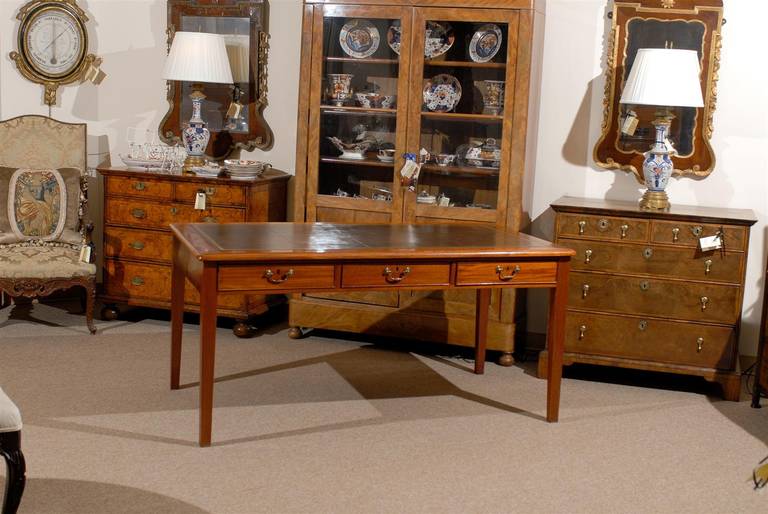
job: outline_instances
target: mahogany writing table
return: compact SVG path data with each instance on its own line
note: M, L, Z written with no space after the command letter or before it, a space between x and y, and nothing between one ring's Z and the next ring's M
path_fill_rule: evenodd
M573 251L530 236L477 225L444 224L426 225L373 225L306 223L246 223L220 224L188 223L170 225L173 232L171 389L179 389L184 301L184 278L188 278L200 292L200 410L199 445L207 447L211 444L217 295L221 292L276 294L360 290L477 288L474 373L483 374L490 294L492 287L551 288L548 345L547 421L554 422L558 419L568 272Z

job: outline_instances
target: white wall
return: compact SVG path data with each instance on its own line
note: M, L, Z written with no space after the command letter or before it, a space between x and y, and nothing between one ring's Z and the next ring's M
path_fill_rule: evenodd
M602 118L603 63L607 0L547 0L544 53L537 138L535 142L536 173L527 179L525 208L534 221L533 232L551 237L551 212L547 206L562 195L635 200L641 192L633 177L620 172L598 170L591 162L591 149L598 137ZM762 65L768 45L762 37L762 21L768 17L768 1L725 0L726 18L713 144L718 160L716 171L706 180L676 179L668 188L673 203L754 209L759 218L751 239L741 347L742 354L755 354L762 292L762 272L766 257L766 222L768 218L768 67ZM62 87L58 106L53 109L53 116L66 121L88 122L90 152L108 149L115 164L120 163L117 154L127 149L126 137L128 126L155 130L167 109L164 82L159 78L165 56L166 3L162 0L78 0L90 17L91 51L105 58L102 68L108 75L103 84ZM294 168L301 15L301 0L270 0L271 11L270 26L269 105L265 114L276 136L273 150L248 154L272 162L276 167L292 172ZM15 48L16 12L23 1L0 0L0 117L4 119L23 114L48 114L48 109L42 102L42 87L25 82L6 55ZM532 328L543 327L542 304L532 301Z

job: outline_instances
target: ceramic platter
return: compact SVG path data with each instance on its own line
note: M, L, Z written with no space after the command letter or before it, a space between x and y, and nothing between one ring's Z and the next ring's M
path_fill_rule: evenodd
M119 155L120 158L127 167L132 168L161 168L163 163L161 160L141 159L136 158L132 158L123 155Z
M497 54L501 47L502 43L502 33L500 28L494 24L485 24L478 28L471 40L469 46L469 53L472 60L479 63L489 62Z
M446 53L453 45L455 38L454 29L447 23L427 21L427 25L425 35L425 58L430 59L437 57Z
M458 104L461 98L462 92L461 84L457 78L448 74L439 74L428 80L423 90L424 105L429 111L436 112L447 112L453 110Z
M342 27L339 37L340 44L344 52L348 55L355 58L365 58L369 57L375 53L379 46L380 40L380 34L378 30L369 20L361 19L353 19L348 22Z
M399 21L395 21L389 28L386 37L388 46L398 55L400 55L401 37L401 27Z

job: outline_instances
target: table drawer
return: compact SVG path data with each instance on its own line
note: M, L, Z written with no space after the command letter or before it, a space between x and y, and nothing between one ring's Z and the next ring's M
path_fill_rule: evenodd
M342 287L376 287L441 286L450 284L450 264L409 264L381 263L379 264L352 264L344 265L342 271Z
M141 177L132 178L132 177L111 176L107 177L106 188L107 195L125 195L137 198L148 198L162 200L172 200L172 183L163 181L148 179Z
M208 185L204 183L186 183L176 183L174 198L178 202L194 204L198 192L202 192L206 194L206 201L207 205L239 206L245 206L245 190L243 186L218 185Z
M295 290L308 291L314 289L330 289L334 287L335 270L333 265L306 265L282 264L278 263L258 265L250 264L240 265L236 264L219 266L218 287L220 291L257 290Z
M479 262L477 263L459 263L457 269L456 285L469 286L513 284L531 284L554 283L556 279L557 263L553 262Z
M572 308L596 310L621 313L734 324L738 321L740 310L741 288L733 285L713 284L698 282L670 281L579 272L575 272L570 275L568 305Z
M570 352L630 359L644 360L710 368L733 369L735 333L731 327L714 326L672 321L648 320L638 317L602 315L573 312L568 312L566 319L565 351Z
M644 242L648 239L649 221L644 219L624 218L606 216L573 214L559 214L558 219L558 232L559 236L592 239L599 239Z
M204 210L196 210L193 205L180 204L156 203L144 201L112 198L107 203L105 210L105 216L107 223L140 227L167 228L170 223L177 222L210 222L214 223L241 222L245 220L245 210L236 208L214 207Z
M651 242L670 244L686 247L697 247L699 238L713 236L721 229L721 225L673 222L665 221L653 221L651 231ZM746 242L746 228L737 226L722 226L726 250L744 251Z
M743 252L728 252L724 254L718 251L702 253L692 248L676 248L648 245L618 245L609 243L560 240L559 243L575 249L577 253L571 262L574 270L595 270L622 273L634 273L708 281L718 281L739 284L743 273Z
M168 233L111 227L106 227L104 233L104 246L105 256L110 257L133 258L170 262L172 250L172 236Z

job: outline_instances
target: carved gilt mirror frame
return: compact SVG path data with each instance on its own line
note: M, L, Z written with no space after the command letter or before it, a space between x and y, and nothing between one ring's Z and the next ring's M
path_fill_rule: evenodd
M203 118L212 134L205 155L217 161L226 158L235 150L269 149L272 145L273 134L262 114L267 104L268 0L167 0L167 51L169 51L174 35L178 31L205 32L223 34L227 42L227 48L235 84L204 84L203 91L207 98L203 103ZM181 132L191 116L191 102L189 98L192 84L188 82L167 81L167 97L169 109L159 126L160 139L170 145L179 143ZM228 116L233 100L238 100L242 107L238 117Z
M673 48L695 50L699 54L701 69L700 77L704 99L704 108L675 108L671 111L675 114L669 138L678 152L674 159L675 175L705 177L713 171L716 159L710 143L713 130L713 117L716 105L721 42L721 28L723 21L723 0L647 0L625 1L616 0L609 15L612 19L611 31L607 38L606 80L604 96L604 114L601 137L595 145L593 158L598 166L608 169L617 169L634 173L639 182L643 182L642 171L643 153L649 149L654 140L654 107L622 105L619 100L638 48ZM637 114L640 122L632 137L622 133L621 125L629 109Z

